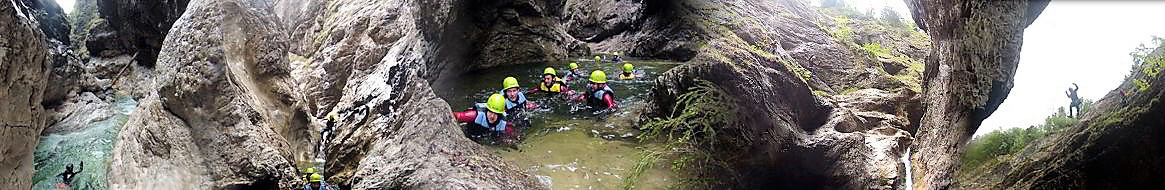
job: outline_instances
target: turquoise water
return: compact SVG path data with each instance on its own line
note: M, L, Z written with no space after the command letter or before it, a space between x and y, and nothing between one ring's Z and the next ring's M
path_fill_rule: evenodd
M34 154L36 172L33 177L35 183L32 189L61 189L61 180L57 175L64 171L66 165L73 164L76 169L80 169L78 164L84 161L85 167L82 172L76 175L73 180L72 189L107 189L106 173L108 169L113 146L117 139L117 135L121 128L127 121L138 103L129 97L117 97L114 103L108 108L102 108L102 110L110 110L114 113L111 117L89 123L78 131L42 136Z
M629 80L620 80L615 77L621 72L622 65L605 62L596 64L593 59L579 58L580 71L588 73L599 68L608 74L609 85L615 92L620 108L613 110L602 110L588 109L584 103L567 101L554 95L538 94L526 94L528 100L540 105L538 109L529 111L525 117L530 121L530 127L521 129L524 139L514 148L490 146L495 153L538 177L540 181L554 189L620 189L644 151L660 146L653 143L641 143L636 138L640 133L636 124L655 77L678 64L671 62L628 59L624 61L634 64L638 78ZM541 80L541 73L545 67L552 66L561 73L571 61L539 65L507 66L463 75L460 84L450 89L437 89L438 93L449 102L454 111L464 111L475 102L483 102L488 96L501 90L503 79L508 76L517 77L523 91L536 86ZM636 189L665 189L676 182L678 174L661 164L644 173L635 184ZM570 90L586 91L586 79L570 81Z

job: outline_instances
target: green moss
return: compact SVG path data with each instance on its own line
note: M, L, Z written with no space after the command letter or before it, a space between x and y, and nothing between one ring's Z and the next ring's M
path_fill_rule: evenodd
M846 89L845 89L842 91L837 94L843 95L848 94L855 92L862 89L859 89L861 88L851 87Z
M828 96L829 94L830 93L820 90L813 90L812 93L817 96Z

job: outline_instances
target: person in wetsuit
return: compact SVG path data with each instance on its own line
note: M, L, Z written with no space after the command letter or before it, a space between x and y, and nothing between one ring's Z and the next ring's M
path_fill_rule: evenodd
M456 121L469 124L467 131L471 137L479 137L487 135L499 135L505 143L516 141L518 133L514 130L512 123L507 122L504 118L506 113L505 106L505 98L500 94L493 94L488 99L486 103L479 103L475 104L475 109L459 112L452 113Z
M638 76L633 75L634 68L632 64L628 63L626 63L625 65L624 63L622 70L624 71L617 77L621 80L627 80L634 79Z
M618 106L615 100L615 92L608 85L606 75L602 70L595 70L590 75L590 84L588 84L589 92L575 97L575 101L585 101L587 105L593 108L611 109L618 108Z
M543 79L539 86L530 90L529 92L541 92L555 94L566 93L570 92L569 88L565 81L560 78L556 77L557 75L555 69L551 67L547 67L544 71L542 75Z
M62 172L57 176L61 178L63 184L67 186L71 186L72 181L76 175L83 171L84 167L84 163L83 160L80 164L79 168L75 171L74 170L74 166L71 164L67 165L64 172Z

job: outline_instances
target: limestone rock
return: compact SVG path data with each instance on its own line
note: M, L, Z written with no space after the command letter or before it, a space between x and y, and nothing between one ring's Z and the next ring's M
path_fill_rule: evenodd
M33 164L33 152L39 140L39 136L45 127L45 109L41 104L46 90L52 66L51 55L45 42L46 36L38 27L38 23L21 1L6 0L0 2L0 39L0 136L5 142L0 144L0 186L21 188L32 186Z
M293 187L296 174L293 162L293 151L300 150L287 139L305 139L295 132L307 133L305 122L297 122L293 116L297 114L291 105L291 83L287 62L284 56L287 48L285 31L276 21L270 5L262 2L248 1L208 1L192 1L189 9L175 24L172 35L167 36L158 61L159 77L152 88L158 90L141 102L136 113L123 128L113 154L110 184L113 189L192 188L231 188L288 189ZM174 176L175 181L155 179L158 175Z
M962 1L913 0L907 1L916 22L933 39L930 54L925 63L923 100L926 110L912 146L913 151L911 160L914 165L914 189L948 189L952 183L959 166L959 153L983 119L987 118L1007 96L1013 84L1013 79L1019 59L1023 31L1042 11L1049 1Z

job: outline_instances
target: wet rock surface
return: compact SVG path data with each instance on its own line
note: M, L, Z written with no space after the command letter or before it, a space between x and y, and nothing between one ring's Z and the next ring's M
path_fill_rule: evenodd
M1012 86L1013 79L1018 63L1023 31L1039 14L1047 4L1047 1L994 1L988 2L907 0L917 24L933 39L931 52L925 63L924 96L925 113L915 140L911 145L913 152L911 160L914 164L914 189L949 189L959 165L958 156L963 148L983 119L989 116L1007 96Z
M288 24L292 28L304 28L310 30L290 30L291 36L303 36L307 40L293 41L291 61L297 81L302 89L300 96L304 97L306 110L316 118L335 111L341 117L332 140L325 142L325 174L329 174L329 181L344 188L367 189L417 188L422 189L474 189L478 188L527 189L543 188L533 177L485 151L482 146L467 139L451 119L449 106L432 92L430 81L438 80L445 68L458 66L453 64L468 60L460 58L469 52L459 45L468 45L458 31L469 20L456 10L465 10L468 3L448 1L391 1L385 2L340 1L323 4L292 2L280 2L275 6L281 9L320 11L305 17L282 14L284 20L299 20Z
M152 67L157 59L163 41L174 22L182 15L190 0L167 0L147 1L125 0L97 0L97 5L101 19L90 28L89 35L86 45L90 55L105 57L124 54L129 55L137 54L135 61L143 66ZM81 1L82 5L87 2Z
M46 36L38 27L38 21L23 1L0 1L0 33L5 34L0 36L0 137L6 140L0 144L0 185L8 187L28 187L32 186L33 164L33 151L39 141L39 135L46 125L45 120L47 113L41 103L45 94L52 66L51 46L45 42Z
M191 188L233 188L288 189L294 186L295 173L292 156L293 147L287 139L294 139L294 109L290 109L291 85L287 63L283 56L286 51L285 34L273 15L270 5L259 2L239 1L195 1L175 26L173 35L169 35L158 59L159 78L153 88L157 91L144 99L123 129L114 150L110 173L110 187L114 189ZM157 180L156 176L169 176L175 180Z
M569 35L578 40L586 43L592 52L623 52L627 55L682 61L686 61L693 58L698 48L698 42L704 40L704 36L699 35L697 25L688 21L679 1L661 1L657 0L641 1L618 1L580 0L563 2L558 10L562 10L561 21Z
M848 70L844 68L828 68L834 63L848 62L852 59L873 59L859 54L842 40L831 38L826 27L835 23L829 16L798 2L682 2L679 11L688 13L709 40L691 62L666 72L657 80L648 114L657 117L674 111L678 96L689 92L698 80L709 81L725 90L737 104L733 104L738 125L720 127L718 134L727 139L745 139L726 146L738 148L724 150L719 158L729 163L730 168L719 175L725 175L714 187L757 188L894 189L904 184L905 166L897 160L905 152L911 136L907 130L917 125L918 107L910 102L919 100L903 83L895 83L891 86L900 89L898 93L875 89L833 95L831 87L822 81L849 79L862 75L832 74L824 69ZM842 53L848 56L815 56L816 51ZM843 87L871 88L876 86L847 86ZM861 73L867 68L855 66Z

